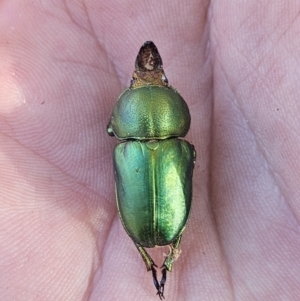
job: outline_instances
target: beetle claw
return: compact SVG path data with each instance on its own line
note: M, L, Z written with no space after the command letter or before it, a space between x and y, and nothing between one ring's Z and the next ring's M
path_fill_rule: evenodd
M165 299L165 298L162 291L160 289L157 293L157 295L159 295L160 300Z

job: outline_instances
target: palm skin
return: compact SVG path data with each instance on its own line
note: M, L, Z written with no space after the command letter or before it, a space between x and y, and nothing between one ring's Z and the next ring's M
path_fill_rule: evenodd
M165 296L167 300L298 300L300 293L300 241L298 232L300 213L299 198L299 114L298 93L299 69L299 3L293 0L283 5L281 1L222 1L158 2L128 1L124 3L115 1L37 2L1 1L1 27L0 150L1 181L0 198L0 300L157 300L151 277L133 244L123 229L116 212L111 154L117 140L106 135L106 125L119 94L129 84L138 50L146 40L153 40L159 49L170 84L178 89L189 105L192 117L192 127L186 139L195 145L197 158L194 174L194 199L191 217L181 244L182 254L167 277Z

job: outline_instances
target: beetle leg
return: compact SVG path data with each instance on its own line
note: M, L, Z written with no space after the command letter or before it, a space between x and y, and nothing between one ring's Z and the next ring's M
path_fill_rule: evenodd
M157 273L155 268L154 267L154 266L157 267L154 263L151 268L152 272L153 280L155 286L157 290L157 294L159 295L160 300L164 299L163 292L161 291L161 287L157 279Z
M147 270L148 271L152 270L152 266L156 266L153 260L144 248L140 245L136 243L135 244L146 266Z
M178 249L181 239L182 235L180 235L171 245L169 254L167 255L165 260L161 268L162 268L162 277L160 283L160 292L163 297L164 292L164 288L166 281L166 277L167 271L171 272L173 265L173 263L177 260L181 253L181 250Z
M167 269L166 266L163 265L162 268L162 278L160 282L160 292L164 299L163 293L164 295L164 287L166 280L166 273Z
M144 248L140 245L136 243L135 244L142 258L145 263L147 270L148 271L152 270L152 274L154 285L155 286L157 290L157 294L158 294L160 299L164 298L163 294L161 292L161 288L158 280L157 279L157 272L155 268L157 266L154 262L153 260Z

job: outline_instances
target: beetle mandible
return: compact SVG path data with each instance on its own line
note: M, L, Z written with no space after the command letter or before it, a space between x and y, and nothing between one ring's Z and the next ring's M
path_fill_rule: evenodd
M116 194L116 199L119 216L125 230L133 241L146 265L147 270L152 271L153 281L160 299L164 298L164 289L167 271L171 271L174 262L180 254L179 247L180 241L188 219L192 200L192 176L196 158L196 152L193 145L186 141L178 138L186 135L189 130L191 118L187 104L175 88L169 85L163 69L162 60L158 51L153 42L147 40L141 48L136 59L134 73L129 87L119 96L106 131L121 141L114 149L113 159ZM144 248L170 245L170 251L167 255L161 268L162 276L161 281L157 280L156 264Z

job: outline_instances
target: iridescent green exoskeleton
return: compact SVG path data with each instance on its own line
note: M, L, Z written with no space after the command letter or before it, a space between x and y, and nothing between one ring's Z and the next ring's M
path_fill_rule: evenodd
M115 106L107 128L108 134L119 139L120 143L115 147L113 157L114 171L118 212L124 228L135 244L146 265L147 270L152 271L153 281L160 299L164 298L164 287L166 280L166 272L172 270L173 263L180 256L179 244L189 216L192 197L192 177L196 156L195 148L189 142L177 138L186 136L190 126L190 114L187 104L177 91L169 85L163 70L162 61L157 49L153 42L145 42L138 54L130 87L121 94ZM170 252L166 257L162 267L162 277L160 283L157 279L156 265L144 248L152 247L170 245Z

